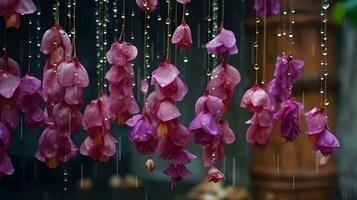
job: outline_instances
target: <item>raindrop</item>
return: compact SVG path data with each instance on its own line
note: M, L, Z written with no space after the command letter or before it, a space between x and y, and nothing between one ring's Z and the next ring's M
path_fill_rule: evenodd
M330 7L329 6L328 0L324 0L323 5L322 3L322 7L325 11L326 10Z

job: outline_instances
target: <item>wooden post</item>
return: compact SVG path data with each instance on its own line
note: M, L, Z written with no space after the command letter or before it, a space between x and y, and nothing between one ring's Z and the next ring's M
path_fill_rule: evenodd
M301 115L302 133L294 143L284 141L279 135L279 126L274 127L269 145L265 151L257 150L252 150L251 167L253 193L254 199L264 200L267 199L277 200L288 199L300 200L304 199L325 200L332 199L336 186L337 169L332 158L325 166L318 166L318 159L316 154L312 152L312 146L305 133L306 125L302 112ZM321 1L317 0L294 0L295 7L296 11L295 15L293 56L297 59L305 60L305 64L303 68L303 76L294 87L294 95L298 100L303 101L302 95L304 96L305 112L316 106L320 106L320 57L321 53L320 46L320 14ZM271 80L275 67L276 57L282 53L283 46L288 54L289 45L288 36L279 44L277 35L281 21L278 17L268 18L267 25L267 38L266 42L267 48L266 53L267 81ZM328 50L329 76L329 96L330 104L327 111L329 115L330 126L334 131L335 123L334 115L335 111L335 77L334 73L335 39L334 27L329 23L328 32L329 46ZM251 38L255 38L255 15L248 21L248 26L251 31ZM260 51L259 60L262 65L263 42L262 38L263 28L261 25L260 30ZM287 27L289 26L288 17L287 18Z

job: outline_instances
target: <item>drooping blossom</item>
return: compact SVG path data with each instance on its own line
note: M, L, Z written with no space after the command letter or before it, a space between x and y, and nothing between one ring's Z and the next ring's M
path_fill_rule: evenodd
M136 0L137 5L144 11L147 12L151 12L155 10L158 2L156 1L158 0Z
M7 152L8 149L10 145L11 137L10 132L6 126L2 123L0 121L0 177L2 174L11 175L14 171L14 169L11 160L8 155Z
M98 99L93 101L86 107L83 118L83 128L87 131L89 135L82 144L80 148L80 152L82 155L89 156L93 159L102 162L108 161L110 157L114 155L116 151L116 139L111 135L110 130L110 124L111 114L109 110L108 98L106 94L104 94Z
M145 164L145 167L148 172L153 172L155 169L155 164L154 160L150 159L148 159Z
M300 110L303 108L303 104L299 102L292 98L283 102L279 111L274 114L274 119L280 121L280 133L281 137L289 141L295 141L298 135L299 135L301 131L300 124Z
M233 96L234 90L241 80L241 77L239 71L234 67L225 62L223 62L214 69L211 76L212 76L211 80L209 82L208 86L208 90L209 94L220 98L224 103L224 104L227 108L231 103Z
M279 15L280 11L280 0L255 0L255 4L254 7L259 17L266 18L270 17L274 15Z
M184 178L191 175L191 172L187 169L185 165L181 164L171 164L164 170L164 174L165 174L170 177L171 177L172 183L175 184L182 181L183 179Z
M225 176L224 175L220 170L213 166L209 168L208 175L206 179L206 182L212 182L217 183L225 180Z
M291 89L294 83L301 75L301 68L303 67L304 63L303 61L294 59L289 55L283 55L278 57L275 65L276 67L274 74L274 80L273 78L271 82L269 82L267 87L267 91L273 103L273 107L278 102L282 102L286 100L290 97L291 93Z
M172 39L172 43L181 48L190 48L193 42L192 41L192 35L191 30L187 23L183 20L180 26L178 26L173 34Z
M169 99L173 100L174 101L181 101L188 91L188 88L183 82L179 76L180 73L176 67L170 63L166 62L162 62L164 63L160 63L159 67L155 70L152 73L152 79L151 84L155 86L155 91L157 95L160 100Z
M248 128L246 135L246 139L249 143L255 147L262 149L265 149L270 139L271 133L271 131L273 127L273 118L271 112L266 110L263 110L263 111L255 113L252 118L248 121L246 123L251 125Z
M220 56L224 56L233 55L238 53L238 48L236 44L236 40L235 35L233 32L222 27L223 28L220 28L219 32L216 37L207 44L206 43L206 47L209 53L214 54L216 54Z
M186 4L191 2L191 0L176 0L177 2L182 4Z
M195 114L198 115L203 112L207 112L211 114L216 117L218 117L222 116L224 110L224 106L223 102L220 98L208 94L201 97L196 101L195 108Z
M120 124L124 124L125 122L130 116L139 112L139 108L133 94L134 72L133 66L130 62L137 56L137 48L133 45L127 42L123 41L119 41L112 44L111 48L106 54L108 62L113 65L106 75L106 78L109 82L109 88L110 94L108 103L110 104L109 106L110 112L112 112L114 116L113 117L117 119Z
M45 116L43 112L40 107L40 106L43 101L42 95L41 80L37 79L35 76L31 75L26 75L21 79L21 83L19 87L21 91L20 90L21 96L21 108L24 113L25 118L24 116L25 126L28 128L36 128L40 126L44 123L45 119Z
M266 91L259 86L257 85L254 86L246 91L243 96L240 106L252 112L259 112L263 110L267 110L271 109L272 104L269 96Z
M311 110L305 113L305 118L307 125L307 129L306 134L310 137L313 144L313 151L318 152L319 152L324 156L329 156L333 151L337 150L340 146L340 144L338 140L335 135L331 132L329 127L328 126L328 120L327 115L324 110L325 109L315 107Z
M57 67L61 62L65 61L69 61L72 57L72 48L71 41L67 33L57 24L53 26L45 32L42 39L40 51L45 54L50 56L49 57L45 65L44 73L46 72L48 68L55 67Z
M69 136L62 136L58 131L58 130L53 127L47 127L41 135L38 142L38 149L36 153L36 158L41 161L45 163L50 168L56 168L60 162L65 162L74 156L77 150L74 144Z
M130 131L129 136L130 141L134 143L136 150L141 154L153 154L156 150L158 146L159 141L154 127L147 116L145 115L138 114L129 119L126 123L129 127L132 127Z
M0 16L3 16L5 20L5 24L6 28L19 28L20 24L20 15L25 15L34 13L37 9L35 4L34 4L32 0L4 0L0 1Z

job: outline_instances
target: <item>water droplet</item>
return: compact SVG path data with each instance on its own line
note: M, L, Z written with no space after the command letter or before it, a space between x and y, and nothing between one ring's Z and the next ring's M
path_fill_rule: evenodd
M258 48L258 42L256 40L254 43L254 47L257 48Z
M329 4L327 0L324 0L323 5L322 3L322 7L325 11L326 10L329 8Z
M257 64L255 64L254 67L255 70L259 70L259 65Z
M324 90L322 89L320 89L320 94L323 94L324 92Z
M184 58L183 62L186 63L189 61L187 57L184 57Z
M161 21L162 19L163 18L159 15L158 14L157 21Z
M327 99L324 101L324 105L327 106L329 105L329 101Z

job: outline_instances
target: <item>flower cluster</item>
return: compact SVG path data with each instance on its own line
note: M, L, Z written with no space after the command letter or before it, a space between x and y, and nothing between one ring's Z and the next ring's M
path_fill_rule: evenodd
M2 0L4 1L0 1L0 16L3 16L5 20L5 24L6 28L19 28L20 24L20 15L32 14L33 13L37 10L36 6L33 2L32 0Z
M305 113L305 118L307 125L307 130L306 132L313 144L313 151L318 152L323 155L322 156L326 157L330 155L333 151L337 150L340 146L338 139L337 139L333 133L331 133L330 129L328 126L328 120L327 115L324 110L325 109L315 107L311 110ZM321 159L324 160L326 159Z
M125 123L130 116L140 111L133 94L134 73L133 66L130 62L136 57L138 52L135 46L127 42L120 40L120 41L113 43L110 49L106 55L108 61L112 66L110 70L106 73L106 78L109 82L109 87L110 95L108 100L110 112L113 113L113 118L117 119L120 124Z
M233 32L225 29L222 27L216 37L206 45L209 53L213 53L219 56L223 59L223 62L216 67L213 71L209 81L205 95L204 95L197 100L195 107L195 112L196 116L190 124L189 130L193 132L195 141L198 144L203 145L203 153L202 151L204 165L210 168L206 180L216 182L224 180L224 174L214 166L217 162L223 158L225 144L232 144L235 140L235 135L229 126L229 123L223 119L223 114L228 111L228 108L232 101L234 91L241 79L239 71L235 68L224 61L224 56L232 55L238 53L235 36Z
M247 130L246 136L246 140L252 145L259 148L264 149L268 143L270 138L272 127L273 129L273 118L271 110L272 106L272 103L269 96L264 89L257 85L255 85L244 93L241 103L241 107L246 109L254 113L253 117L245 123L250 124Z
M72 57L72 45L68 35L57 23L52 27L46 31L42 39L41 48L41 52L50 55L44 67L44 76L42 85L44 98L46 103L46 107L45 111L47 127L43 132L38 143L38 149L36 156L40 161L45 162L48 167L52 168L56 168L61 161L66 161L72 157L77 150L70 137L73 134L78 132L82 123L82 115L79 110L83 102L83 89L89 85L89 79L87 71L79 61L77 57Z
M280 0L255 0L255 2L254 7L256 11L258 16L264 18L270 17L275 15L279 15L280 11Z

